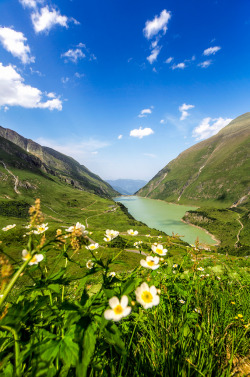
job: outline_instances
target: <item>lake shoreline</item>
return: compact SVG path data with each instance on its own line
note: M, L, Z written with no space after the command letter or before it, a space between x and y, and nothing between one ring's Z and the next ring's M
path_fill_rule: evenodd
M217 239L214 235L204 228L201 227L197 225L195 225L182 219L181 220L182 222L186 224L202 230L206 232L206 233L217 243L211 246L218 246L219 246L221 242L221 241ZM210 246L212 245L208 245Z

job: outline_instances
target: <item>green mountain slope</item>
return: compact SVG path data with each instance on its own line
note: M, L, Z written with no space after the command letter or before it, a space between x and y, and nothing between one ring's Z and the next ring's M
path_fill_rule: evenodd
M85 190L96 194L103 197L109 197L117 195L117 193L108 183L104 182L101 178L90 171L84 166L80 164L72 158L65 155L50 148L42 146L29 139L23 137L14 131L4 128L0 126L0 136L12 142L26 152L26 160L31 160L32 155L36 157L34 160L38 164L40 169L57 177L62 181L72 186L81 190Z
M232 121L229 125L224 128L216 135L204 141L200 142L183 152L159 172L148 184L138 191L138 195L158 199L184 204L190 203L195 204L202 205L206 204L218 207L226 207L232 205L237 202L246 200L250 190L249 188L250 178L250 161L249 157L250 145L250 113L246 113Z

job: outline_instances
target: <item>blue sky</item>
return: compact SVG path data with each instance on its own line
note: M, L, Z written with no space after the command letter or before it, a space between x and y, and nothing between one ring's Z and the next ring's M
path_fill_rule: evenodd
M104 179L128 178L149 180L170 161L184 150L196 143L215 134L232 119L248 111L250 99L250 2L246 0L171 0L167 1L129 0L110 1L96 0L85 2L78 0L0 0L0 125L14 130L26 137L70 155Z

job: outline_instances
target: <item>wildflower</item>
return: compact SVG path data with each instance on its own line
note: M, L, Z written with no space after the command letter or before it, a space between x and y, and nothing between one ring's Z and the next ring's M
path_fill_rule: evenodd
M152 248L152 251L160 255L166 255L167 251L167 249L163 249L163 245L159 244L155 244L157 245L152 245L151 250Z
M97 249L99 246L99 244L97 243L93 244L88 245L90 246L86 246L86 249L91 250L91 251Z
M207 274L206 273L206 277L209 277L211 275Z
M173 264L173 268L178 268L178 264Z
M157 294L157 290L155 286L152 286L149 288L148 284L144 282L145 283L142 283L140 287L137 288L135 292L136 298L137 301L146 309L150 308L159 304L160 299L158 295Z
M159 262L159 258L157 257L148 256L147 255L146 260L141 260L140 262L141 266L154 270L160 267Z
M115 272L110 272L108 276L113 278L116 274Z
M185 301L181 299L179 301L181 304L185 304Z
M34 230L33 233L36 234L41 234L45 232L48 228L48 223L39 225L36 226L37 230Z
M235 302L233 301L231 301L231 304L235 305Z
M163 259L162 257L158 259L162 262L164 261L164 258Z
M75 226L72 226L67 229L66 228L66 232L73 233L81 233L78 235L84 235L88 233L85 229L85 226L78 222L77 222Z
M138 235L138 231L135 230L135 231L131 229L127 231L128 234L134 236Z
M4 231L7 231L15 227L17 225L15 224L11 225L9 225L1 229Z
M22 252L22 259L25 261L29 260L32 257L32 258L28 264L30 265L34 265L39 263L40 262L44 259L44 256L41 254L37 254L33 255L33 258L32 255L25 249Z
M88 262L87 260L86 266L88 269L92 269L94 265L95 264L91 261L93 260L89 260Z
M221 279L218 275L217 278L218 280L222 280Z
M107 241L106 241L104 237L104 239L107 243L109 241L113 239L119 235L119 231L111 230L107 229L106 232L105 236L107 239Z
M243 318L243 315L242 314L238 314L239 319L240 318Z
M107 309L104 313L104 315L105 319L110 320L118 321L125 317L129 315L131 311L131 307L127 306L128 304L128 297L124 295L123 297L122 295L121 301L115 296L110 299L109 301L109 305L111 308L112 309Z
M196 310L194 311L200 314L201 312L201 310L197 308L193 309Z
M161 289L157 289L157 292L160 296L161 292Z
M146 237L150 238L152 236L149 234L147 234Z
M161 239L163 237L160 235L159 234L158 239Z
M105 237L102 239L107 242L111 241L111 237L109 236Z
M197 270L200 271L204 271L204 268L200 267L198 267Z
M202 274L200 276L201 278L206 276Z
M24 226L24 228L29 229L33 226L30 224L26 225L28 226Z

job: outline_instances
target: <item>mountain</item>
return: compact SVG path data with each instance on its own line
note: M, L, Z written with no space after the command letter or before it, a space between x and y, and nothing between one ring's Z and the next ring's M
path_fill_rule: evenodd
M250 160L249 156L250 150L250 113L248 112L232 121L217 134L203 141L196 144L183 152L162 169L148 184L138 191L138 195L151 198L164 200L182 204L212 205L216 207L227 207L234 204L237 205L247 200L250 190Z
M85 167L72 158L52 149L53 148L44 147L33 141L25 138L14 131L0 126L0 138L1 136L0 148L6 151L7 148L9 156L12 166L21 167L22 169L26 167L30 168L35 166L39 171L58 177L63 182L75 188L93 193L103 197L117 196L117 192L107 183L102 180L101 178L90 171ZM19 147L19 149L11 148L10 149L4 140L7 140ZM21 155L20 158L13 157ZM5 162L3 157L1 161Z
M147 183L147 181L142 180L122 179L118 179L116 180L109 180L105 181L108 182L113 188L114 189L122 194L127 195L132 195Z

